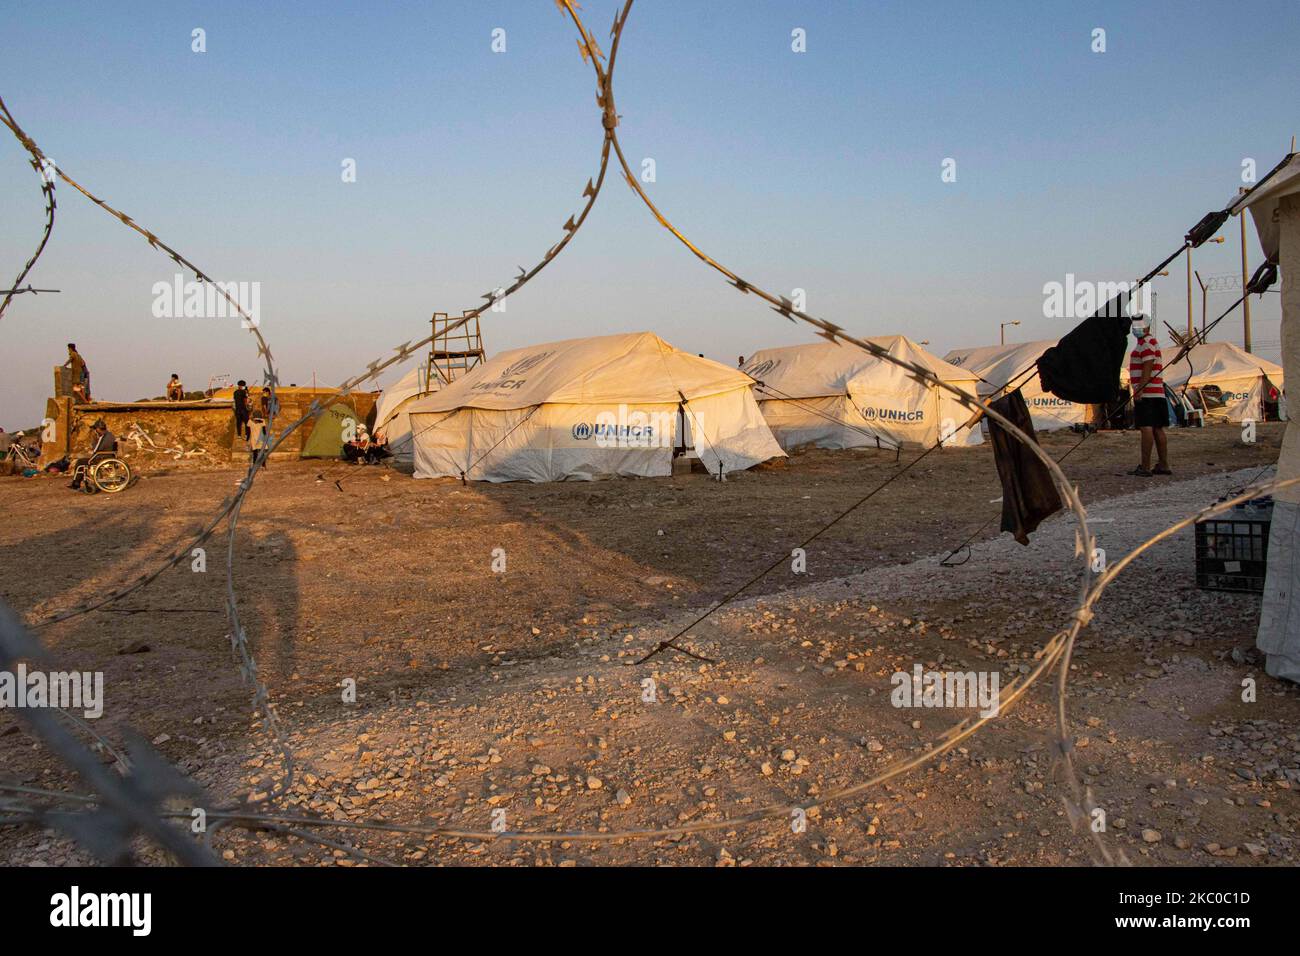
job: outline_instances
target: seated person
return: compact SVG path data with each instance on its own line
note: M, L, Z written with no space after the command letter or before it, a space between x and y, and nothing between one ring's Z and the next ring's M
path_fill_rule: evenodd
M85 477L87 467L99 459L111 456L117 452L117 442L115 437L108 429L104 421L100 419L95 421L91 427L92 447L88 457L76 459L73 464L74 477L69 487L75 489L79 489Z
M166 388L166 396L169 401L181 401L184 397L184 387L177 373L172 373L171 377Z
M359 431L355 438L345 443L342 448L343 459L351 463L356 463L364 460L369 446L368 438L363 431Z
M382 429L376 432L374 439L370 441L365 451L365 459L368 464L377 464L384 459L393 456L388 447L387 437Z

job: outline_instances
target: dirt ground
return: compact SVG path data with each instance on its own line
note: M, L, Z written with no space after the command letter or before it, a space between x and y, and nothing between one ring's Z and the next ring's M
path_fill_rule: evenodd
M914 453L812 451L717 482L701 474L633 481L462 486L332 462L272 464L244 505L233 552L239 610L297 760L284 813L489 830L499 810L508 829L581 830L659 828L738 816L776 802L809 805L921 746L964 714L891 707L889 675L917 664L1017 674L1067 618L1077 586L1069 521L1053 518L1025 549L997 535L998 483L988 447L935 452L809 546L804 576L784 562L693 633L690 644L717 664L666 653L639 667L628 666L659 639L735 589L904 466ZM1071 706L1080 770L1108 814L1107 844L1139 863L1294 863L1300 807L1300 694L1266 676L1252 656L1258 597L1195 591L1188 531L1127 572L1107 594L1075 657ZM1063 864L1090 862L1088 840L1071 830L1060 798L1067 792L1050 752L1054 696L1043 686L956 752L869 793L809 810L805 833L781 818L689 836L541 844L336 831L329 834L390 862L544 864ZM266 790L280 772L274 749L253 714L226 636L224 531L206 544L206 572L186 561L110 608L39 631L60 668L104 671L107 705L93 729L116 749L129 726L204 786L214 803ZM77 496L56 479L0 479L0 597L32 623L115 589L155 566L235 489L237 470L159 469L119 496ZM1095 529L1112 562L1148 534L1239 486L1277 459L1282 426L1264 425L1252 446L1231 426L1171 432L1174 479L1135 479L1136 435L1102 432L1071 453L1063 465L1101 522ZM212 844L233 864L354 864L354 857L279 834L227 829ZM31 788L72 789L76 782L0 711L0 774ZM54 832L0 831L0 864L86 861L87 856ZM946 570L935 561L993 517L966 565ZM1079 437L1049 433L1043 445L1059 458ZM1259 680L1258 703L1242 703L1237 685L1247 675ZM341 700L347 682L356 681L356 703Z

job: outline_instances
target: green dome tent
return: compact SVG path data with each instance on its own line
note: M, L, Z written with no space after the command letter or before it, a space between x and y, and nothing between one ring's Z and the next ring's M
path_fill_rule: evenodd
M301 451L301 458L341 458L344 443L356 436L360 417L355 409L345 403L336 403L328 408L326 412L317 420Z

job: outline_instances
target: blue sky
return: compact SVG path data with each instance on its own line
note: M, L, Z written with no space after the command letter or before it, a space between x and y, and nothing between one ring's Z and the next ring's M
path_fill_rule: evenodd
M622 141L631 161L656 160L651 195L694 242L745 276L781 294L805 288L809 310L863 334L905 333L938 351L996 341L1000 322L1020 319L1012 339L1057 337L1074 322L1043 318L1043 285L1067 275L1109 282L1136 277L1172 250L1188 227L1235 192L1244 157L1270 169L1300 129L1300 10L1293 1L1254 3L929 3L641 0L629 21L615 79ZM336 383L394 345L425 334L432 311L461 312L554 244L597 165L601 134L591 71L578 56L572 27L549 0L395 3L10 3L1 15L0 93L20 123L62 168L223 280L261 282L262 325L287 381ZM154 318L152 285L176 273L167 259L69 188L61 186L55 236L29 281L62 294L18 297L1 321L0 427L25 427L39 419L66 341L77 341L90 363L98 398L129 400L159 393L172 370L196 388L218 373L253 379L260 373L251 339L233 320ZM706 271L657 225L618 177L611 178L588 223L559 259L483 325L488 351L585 334L650 329L682 348L722 360L811 337ZM0 144L0 280L6 288L41 234L39 182L7 130ZM1222 244L1197 251L1202 275L1240 270L1236 220ZM1278 308L1275 295L1254 307L1257 352L1276 359ZM1186 321L1182 265L1157 285L1160 319ZM618 7L612 0L588 0L582 13L603 39ZM807 53L791 52L792 29L807 31ZM207 53L191 52L192 29L206 30ZM1106 53L1091 52L1091 32L1106 29ZM357 182L341 179L343 159L357 160ZM506 53L491 51L493 29L506 30ZM956 159L957 181L941 181L944 158ZM1239 344L1239 318L1220 327Z

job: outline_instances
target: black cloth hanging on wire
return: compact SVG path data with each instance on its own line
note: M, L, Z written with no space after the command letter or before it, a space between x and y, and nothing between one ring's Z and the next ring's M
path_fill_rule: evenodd
M1115 401L1120 393L1120 372L1128 353L1128 340L1132 319L1126 314L1122 302L1128 295L1123 293L1109 301L1102 309L1061 338L1058 344L1046 350L1038 361L1039 379L1044 390L1064 400L1084 404L1106 404Z
M1041 522L1063 508L1059 492L1046 465L1029 449L991 417L989 427L995 461L1003 492L1001 531L1010 531L1021 545L1029 544L1028 535L1037 529ZM990 407L1004 416L1037 443L1030 413L1021 391L1017 390L990 403Z
M1045 351L1038 361L1040 382L1044 390L1064 400L1084 404L1110 404L1120 396L1119 372L1128 351L1127 339L1131 329L1131 315L1123 306L1136 291L1131 292L1122 292L1060 340L1057 345ZM1139 289L1188 247L1197 248L1211 239L1229 217L1234 204L1241 202L1239 198L1227 207L1208 213L1185 234L1183 247L1173 253L1136 284ZM1291 161L1289 155L1263 179L1268 180Z

